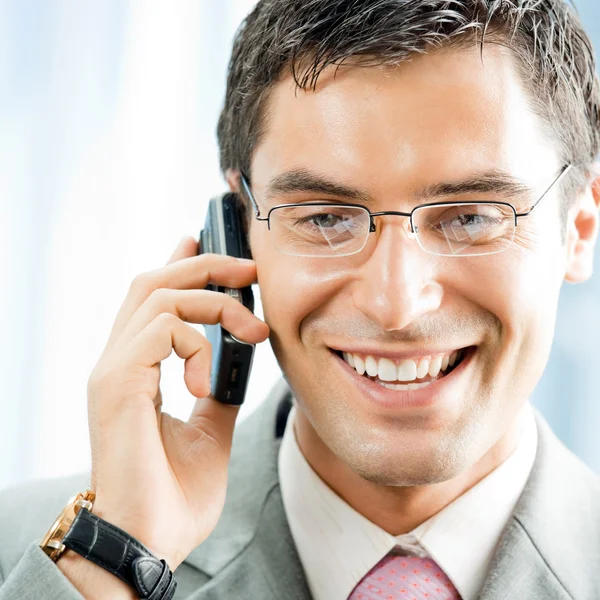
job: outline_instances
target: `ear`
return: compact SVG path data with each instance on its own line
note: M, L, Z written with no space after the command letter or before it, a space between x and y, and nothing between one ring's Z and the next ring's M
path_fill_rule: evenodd
M227 169L225 173L225 177L228 184L231 192L238 193L239 195L240 185L240 174L239 170Z
M568 219L566 245L567 249L567 266L565 276L566 281L572 283L581 283L589 279L593 272L594 251L597 238L599 225L600 193L600 164L594 164L594 178L585 190L579 201L569 213Z
M238 194L239 203L238 201L240 211L243 217L243 221L245 228L245 233L248 234L253 221L251 217L252 212L248 210L246 203L240 192L241 183L240 178L240 170L236 169L227 169L225 172L225 177L231 192Z

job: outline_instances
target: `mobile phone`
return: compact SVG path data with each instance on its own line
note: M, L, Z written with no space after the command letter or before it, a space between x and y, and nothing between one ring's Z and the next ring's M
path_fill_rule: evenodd
M211 385L211 394L217 400L226 404L241 405L244 400L253 359L255 346L239 340L218 324L205 326L205 334L212 346ZM223 254L239 258L251 258L244 222L243 206L240 197L233 193L227 193L210 199L205 225L200 233L198 254L211 253ZM239 301L250 310L254 312L254 297L250 286L240 289L220 287L209 284L206 289L225 293Z

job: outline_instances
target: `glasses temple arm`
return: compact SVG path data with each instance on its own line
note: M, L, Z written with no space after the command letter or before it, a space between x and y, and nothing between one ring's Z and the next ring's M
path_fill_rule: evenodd
M260 210L256 202L250 189L249 184L246 177L243 172L240 172L240 180L245 192L248 196L253 207L256 217L260 217Z
M566 175L572 168L574 166L571 164L567 164L563 169L554 181L550 185L542 195L528 211L523 213L516 214L516 217L522 217L527 216L533 212L533 211L539 204L550 192Z

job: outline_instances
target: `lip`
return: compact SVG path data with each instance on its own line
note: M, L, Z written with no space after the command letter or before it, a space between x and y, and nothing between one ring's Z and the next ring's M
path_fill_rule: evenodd
M477 352L477 346L471 346L465 349L465 355L460 364L447 375L437 380L425 388L407 391L392 390L384 387L364 376L359 374L341 357L332 351L332 354L338 362L344 373L349 379L351 385L359 390L361 396L371 404L389 410L427 408L432 407L445 401L456 397L462 376L471 363L474 356Z
M435 356L449 354L467 347L472 347L472 345L466 344L462 346L441 349L421 348L408 350L404 352L400 351L387 351L381 347L375 348L357 347L359 346L349 347L334 347L330 346L330 350L337 352L344 352L353 354L357 354L361 356L372 356L376 358L386 358L398 361L406 359L413 359L415 362L424 357Z

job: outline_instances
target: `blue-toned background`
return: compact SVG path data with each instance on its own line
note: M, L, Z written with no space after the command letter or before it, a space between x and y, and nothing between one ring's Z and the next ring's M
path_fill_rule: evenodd
M34 477L56 476L89 469L86 399L87 379L103 348L120 305L135 274L164 264L182 235L198 235L209 197L225 189L218 168L215 128L222 100L233 32L255 0L179 0L175 2L149 0L0 0L0 275L1 389L0 400L0 488ZM600 277L595 275L588 284L563 287L553 353L533 399L562 440L594 469L600 473L600 403L596 380L600 350ZM193 402L182 381L183 365L175 356L163 363L162 385L166 411L186 419ZM255 408L280 372L267 344L258 347L247 403L241 408L241 420ZM598 49L600 45L600 1L578 0L577 5Z

